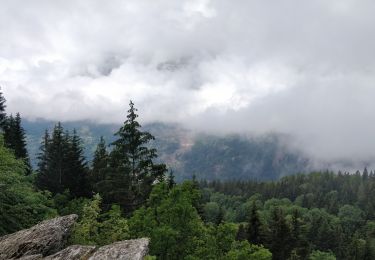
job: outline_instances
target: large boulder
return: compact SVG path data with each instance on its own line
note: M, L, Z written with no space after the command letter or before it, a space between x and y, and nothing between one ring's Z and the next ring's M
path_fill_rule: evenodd
M93 253L96 248L95 246L90 246L74 245L66 248L53 255L42 258L44 260L73 260L88 259L92 253Z
M119 260L142 260L148 253L149 238L142 238L141 239L127 240L115 243L101 247L95 251L95 253L88 260L95 260L99 259L112 260L118 259Z
M144 259L148 252L149 239L145 238L121 241L101 247L91 246L73 245L65 248L71 229L77 218L77 215L66 216L44 221L37 225L29 229L20 231L0 238L0 260L10 259L33 260L77 260L81 259L98 260L110 260L114 259L125 260L139 260Z
M53 254L63 249L66 245L67 239L70 233L70 231L78 216L73 214L44 221L29 229L23 230L0 238L0 260L7 259L16 259L25 256L30 256L29 259L33 259L31 255L41 255L45 256Z

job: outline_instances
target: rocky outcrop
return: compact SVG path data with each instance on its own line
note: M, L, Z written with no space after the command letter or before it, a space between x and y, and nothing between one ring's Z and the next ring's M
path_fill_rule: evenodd
M78 216L76 215L67 215L69 216L60 217L44 221L29 229L23 230L0 238L0 259L16 259L25 256L37 255L40 254L44 256L53 254L63 249L66 245L67 239L70 233L71 228L75 222Z
M52 255L41 259L48 260L71 260L88 259L93 252L95 251L96 247L94 246L88 246L74 245L68 247L61 251L53 255Z
M10 259L33 260L72 260L87 259L92 260L103 259L110 260L114 259L125 260L139 260L144 259L148 252L149 239L145 238L121 241L101 247L74 245L65 248L68 236L70 235L70 231L77 218L77 215L70 215L45 221L29 229L20 231L0 238L0 260Z
M99 248L88 260L104 259L109 260L115 259L122 260L140 260L144 258L148 253L148 249L149 239L145 238L140 238L142 239L129 240L118 242Z

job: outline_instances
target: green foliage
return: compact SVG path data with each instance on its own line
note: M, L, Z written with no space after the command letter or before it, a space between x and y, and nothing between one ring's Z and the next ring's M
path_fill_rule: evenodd
M148 255L146 256L145 256L144 260L156 260L157 259L156 256L152 256Z
M333 253L327 252L322 252L317 250L315 251L314 251L310 254L308 259L311 260L336 260L336 258Z
M31 175L31 169L29 157L28 152L26 146L26 138L25 131L21 124L21 118L18 112L15 117L12 116L6 117L3 123L4 135L4 140L5 146L13 151L16 158L24 161L26 168L26 173Z
M272 259L272 255L270 251L261 246L253 245L250 244L246 241L241 241L237 242L234 242L232 245L231 250L227 253L223 259L226 260L240 260L244 259L251 260L270 260Z
M199 197L199 193L194 187L193 182L186 182L169 190L168 185L164 182L157 185L153 190L150 196L149 207L143 207L134 212L133 216L129 221L129 225L130 231L133 237L151 237L150 253L162 259L181 259L193 253L197 245L204 235L204 226L196 210L193 206Z
M235 240L237 233L237 227L235 224L231 223L225 223L218 225L218 226L216 230L216 240L217 246L219 253L219 255L223 255L230 250L232 245Z
M166 166L163 164L155 164L154 161L157 158L156 149L149 147L150 142L155 139L151 134L145 131L141 131L141 126L136 120L138 116L136 113L137 109L134 106L133 102L130 101L127 118L123 125L116 133L117 139L112 144L112 150L109 156L109 163L108 167L99 170L104 173L99 175L98 180L94 186L96 190L102 194L105 205L108 206L113 203L120 204L124 213L129 214L136 209L145 203L149 196L155 181L161 181L165 179ZM105 152L102 144L98 149L95 158L105 160ZM97 175L96 171L98 167L95 165L94 173Z
M127 220L122 217L119 206L113 205L111 210L106 213L101 214L101 210L100 206L101 202L101 198L97 193L90 202L83 207L83 214L80 221L75 225L70 240L72 244L95 245L104 245L129 238L129 232Z
M290 254L291 250L290 239L291 239L290 228L286 221L284 213L282 209L278 207L274 207L271 212L271 218L269 222L269 229L267 245L270 249L273 254L273 259L278 259L282 260L287 258Z
M51 191L53 194L62 193L68 190L73 197L77 197L88 196L89 190L87 168L85 159L83 155L82 141L74 130L72 136L69 132L65 132L61 124L59 122L54 128L51 137L46 130L40 150L36 183L39 189Z
M90 172L90 181L91 185L93 188L94 192L99 192L96 184L105 179L105 175L107 171L107 169L109 165L109 156L104 138L101 136L98 144L94 153L94 157L92 163L92 168Z
M99 242L99 225L100 225L98 220L101 209L100 210L101 197L97 194L90 203L84 206L83 210L83 214L81 219L75 226L71 236L71 241L73 244L94 245Z
M338 217L339 217L343 227L344 227L344 231L350 234L356 231L359 227L363 225L364 221L364 217L363 219L364 214L362 210L355 206L349 205L343 205L339 210Z
M316 172L305 175L297 175L285 177L278 181L271 182L249 181L231 181L225 182L215 181L209 182L201 181L201 185L204 196L203 208L210 208L211 204L218 208L222 208L227 212L234 212L234 217L230 220L238 223L249 222L246 212L251 212L252 202L256 201L260 220L263 225L260 234L268 239L261 243L275 253L273 258L277 258L279 253L285 251L285 255L280 258L289 256L293 259L306 259L313 249L324 252L331 251L339 259L372 259L374 255L375 226L373 223L375 219L375 203L371 198L375 191L375 173L366 171L361 175L358 171L356 174L324 172ZM276 222L275 208L282 211L282 217ZM278 231L282 226L284 231ZM277 234L283 234L284 238Z
M362 176L359 171L355 174L324 172L317 172L306 175L289 176L273 182L249 181L203 181L199 184L195 179L179 184L175 184L173 172L165 178L166 168L164 164L156 164L156 151L151 145L155 138L149 133L141 130L134 105L131 101L126 122L116 134L117 139L108 150L102 137L93 156L92 170L88 168L83 153L82 139L75 133L65 132L60 123L56 125L51 135L46 131L41 147L36 182L38 187L49 192L37 192L33 186L34 176L25 174L27 170L27 156L20 116L9 117L4 129L6 145L0 137L0 235L18 230L55 215L77 213L80 217L71 237L71 242L77 244L102 245L130 238L147 237L151 239L149 259L229 259L337 259L375 259L375 203L372 198L375 194L375 174L365 169ZM220 140L213 139L208 143L214 151L206 150L207 144L193 146L203 154L201 158L191 157L205 164L208 170L219 176L239 172L238 179L244 178L243 172L266 172L265 178L272 178L281 174L277 169L277 163L283 162L288 166L288 159L274 160L279 148L274 141L245 145L236 137ZM241 165L255 159L268 164L254 164L244 170ZM0 124L5 101L0 94ZM104 200L97 194L91 199L86 198L94 191L101 194ZM255 154L251 152L260 149L259 144L265 153ZM237 152L233 147L240 147Z
M38 222L56 215L56 211L52 209L52 202L47 194L42 193L35 190L32 184L32 176L25 176L26 167L23 161L16 159L13 153L9 149L5 148L2 136L0 136L0 235L2 235L32 226Z
M124 240L129 238L129 230L127 220L121 216L121 211L120 206L116 205L112 205L112 208L108 212L101 215L102 222L100 223L100 227L99 231L100 238L98 244L102 245L112 243L118 241Z
M219 204L216 202L209 202L204 205L204 213L203 215L206 222L217 223L218 218L221 210Z
M249 217L247 233L247 238L250 243L255 244L261 244L263 239L261 234L262 224L259 217L258 210L257 206L255 201L253 201L252 206Z

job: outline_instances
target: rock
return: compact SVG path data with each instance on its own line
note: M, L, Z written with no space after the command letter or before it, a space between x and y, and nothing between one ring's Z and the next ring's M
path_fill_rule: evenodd
M125 260L139 260L144 259L148 252L149 240L148 238L135 239L118 242L98 248L94 246L89 246L75 245L65 248L68 236L73 225L78 217L77 215L67 215L69 216L60 217L44 221L29 229L23 230L6 236L0 237L0 260L10 259L31 260L78 260L82 259L97 260L110 260L114 259Z
M140 238L142 239L127 240L115 243L101 247L88 259L91 260L99 260L97 259L106 260L110 260L114 259L123 260L141 260L147 255L148 251L149 239L147 238Z
M38 255L30 255L19 258L17 259L20 260L39 260L43 259L43 256L40 254L36 254Z
M38 259L36 255L41 255L45 256L53 254L63 249L66 245L66 241L70 233L71 228L78 217L77 215L69 215L44 221L29 229L23 230L0 238L0 260L6 259L19 258L23 257L24 260ZM24 257L28 255L28 259Z
M61 251L53 255L42 258L45 260L72 260L87 259L93 252L96 248L95 246L88 246L74 245L68 247Z

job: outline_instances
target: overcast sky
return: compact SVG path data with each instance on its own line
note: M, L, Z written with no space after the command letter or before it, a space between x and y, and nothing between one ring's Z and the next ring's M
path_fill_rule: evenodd
M292 135L301 148L317 157L332 159L350 158L370 161L375 155L375 0L314 0L310 1L290 0L238 0L234 1L222 0L115 0L107 1L85 0L26 0L0 0L0 84L7 99L8 112L20 111L24 118L41 118L57 120L75 120L88 119L98 122L122 122L129 99L134 100L144 122L156 120L184 123L195 129L224 132L254 132L259 133L280 132Z

